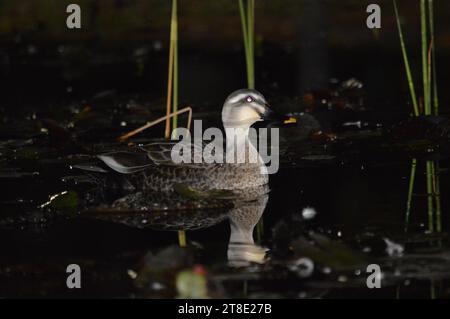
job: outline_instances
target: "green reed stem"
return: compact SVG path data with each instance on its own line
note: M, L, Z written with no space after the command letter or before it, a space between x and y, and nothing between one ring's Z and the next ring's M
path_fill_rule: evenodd
M407 232L410 219L410 214L412 205L412 201L414 188L415 179L417 167L417 159L413 159L411 164L411 168L409 181L408 194L407 204L406 213L405 228L405 232Z
M435 44L434 19L434 7L433 0L428 0L429 21L429 25L431 41L431 50L432 70L432 74L433 96L433 101L434 115L439 115L439 102L437 86L436 63L436 57L435 53L436 49Z
M433 112L436 116L439 111L439 101L437 91L436 69L435 58L434 23L434 13L433 0L428 0L428 21L427 14L426 0L420 0L421 36L422 77L424 102L424 115L431 115ZM436 224L436 231L441 231L441 211L439 177L436 168L437 163L431 161L427 161L425 170L426 176L427 201L428 213L428 226L430 231L433 231ZM419 115L420 111L418 107L416 94L410 68L408 56L405 46L403 34L400 22L396 0L393 0L395 14L405 68L415 117ZM405 231L407 231L411 213L412 201L417 165L417 160L413 159L411 167L406 214L406 218ZM428 47L428 39L427 20L431 39ZM434 215L436 211L436 219L434 222ZM433 105L430 103L433 97Z
M436 54L434 22L434 0L428 0L429 23L429 27L431 40L431 56L430 54L431 64L430 71L432 74L431 84L432 86L433 105L434 115L439 115L439 102L437 86L436 61ZM433 191L435 202L435 216L436 218L435 223L437 232L442 232L441 206L440 183L439 166L439 162L432 162ZM431 89L430 92L431 95Z
M186 247L186 234L184 230L180 230L179 232L178 230L178 238L179 246L182 247Z
M244 7L243 0L239 0L239 6L241 22L242 26L243 36L244 41L245 53L247 53L248 49L247 47L249 42L248 41L247 37L248 35L247 29L246 14Z
M178 32L177 9L177 0L172 0L170 34L169 66L169 80L168 85L167 108L167 116L178 111ZM178 242L180 247L186 247L186 236L185 231L178 231ZM170 135L170 121L169 116L166 121L166 131L165 133L167 139ZM178 115L174 115L172 118L172 128L176 129L178 125Z
M239 0L239 7L242 27L245 53L247 73L247 79L248 87L253 89L255 87L254 72L254 12L255 0L247 0L247 7L245 10L243 0Z
M414 83L412 76L409 60L406 48L403 34L397 6L396 0L393 0L394 8L399 36L403 59L410 93L411 99L413 106L414 115L419 117L419 110Z
M254 14L255 0L248 0L247 8L248 20L247 18L248 26L248 36L249 46L248 44L249 50L249 59L250 65L249 69L250 77L249 75L250 80L248 84L249 88L254 89L255 86L254 81L255 83L254 72Z
M432 161L432 166L433 186L433 190L435 202L436 214L436 231L438 232L442 232L441 207L440 185L439 164Z
M433 179L432 162L427 160L426 165L426 175L427 197L428 217L428 221L429 231L433 232L434 230L434 224L433 217L434 219L433 204L434 197L433 188Z
M424 101L425 115L431 115L430 94L430 87L428 71L428 66L429 62L428 55L427 17L426 9L425 0L420 0L420 6L421 28L421 45L422 63L422 67L423 87Z

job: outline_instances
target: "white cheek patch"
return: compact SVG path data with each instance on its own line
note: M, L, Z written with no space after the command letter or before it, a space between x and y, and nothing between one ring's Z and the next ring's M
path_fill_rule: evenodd
M237 120L243 121L252 120L252 121L261 119L261 117L256 110L252 107L242 107L239 113L239 119Z

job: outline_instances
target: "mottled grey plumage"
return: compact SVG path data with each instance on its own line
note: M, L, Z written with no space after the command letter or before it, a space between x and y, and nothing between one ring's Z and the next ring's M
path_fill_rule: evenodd
M260 171L265 165L259 157L257 163L251 162L246 158L244 163L175 163L171 157L171 151L175 143L170 142L153 143L140 148L137 152L117 152L100 155L99 158L112 169L123 174L129 174L130 180L135 184L137 189L145 191L172 192L176 190L178 184L191 189L202 192L210 190L226 190L233 191L262 186L268 184L268 176ZM263 120L264 116L270 112L264 97L258 92L254 90L243 89L234 92L226 98L222 111L222 120L225 128L241 129L248 143L248 130L253 123ZM227 150L236 142L233 135L230 140L227 134ZM192 145L192 152L200 145Z

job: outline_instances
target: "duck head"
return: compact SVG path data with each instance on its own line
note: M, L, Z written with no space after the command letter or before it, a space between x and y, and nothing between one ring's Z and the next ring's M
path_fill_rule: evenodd
M273 115L265 98L260 92L252 89L240 89L230 94L225 100L222 111L222 120L225 128L247 128L256 122L271 119Z

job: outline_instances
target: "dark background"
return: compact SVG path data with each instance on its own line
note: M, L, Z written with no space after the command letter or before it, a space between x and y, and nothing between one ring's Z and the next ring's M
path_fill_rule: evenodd
M0 108L10 110L22 105L35 105L89 98L105 90L127 93L145 94L151 100L163 105L166 92L168 46L170 22L170 1L158 0L86 0L72 1L50 0L2 0L0 4ZM279 1L257 0L255 17L256 61L256 87L272 100L281 97L295 100L307 90L327 87L330 78L343 80L354 76L365 84L367 106L386 112L410 112L409 97L391 0L375 1L287 0ZM179 30L180 102L195 105L221 105L224 98L230 91L245 86L245 65L238 1L220 0L215 1L187 0L178 3ZM435 7L438 86L441 100L441 110L448 110L449 59L450 39L448 24L450 16L450 1L436 0ZM399 0L398 4L417 88L420 93L420 36L419 1ZM80 4L82 11L82 30L69 30L66 26L66 6L70 3ZM366 8L369 3L378 3L382 9L382 28L376 31L366 28Z

